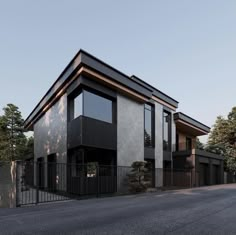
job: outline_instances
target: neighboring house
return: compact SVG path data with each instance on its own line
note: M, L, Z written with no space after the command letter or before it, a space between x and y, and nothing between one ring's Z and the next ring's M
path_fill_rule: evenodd
M25 128L34 131L34 146L35 161L43 163L39 173L45 175L39 184L50 187L56 180L67 177L63 184L65 189L69 178L73 179L81 174L79 166L94 163L107 166L130 166L135 161L141 161L145 160L151 162L154 168L163 169L175 168L180 169L194 169L198 174L194 176L199 179L198 184L203 185L221 183L223 176L223 160L219 155L211 154L194 149L196 137L210 133L210 128L191 118L181 113L175 113L179 103L169 96L136 77L126 75L82 50L80 50L25 121ZM56 173L57 169L51 163L72 165L63 176ZM163 177L156 176L156 186L162 186L164 181ZM87 177L92 177L95 173L91 171Z

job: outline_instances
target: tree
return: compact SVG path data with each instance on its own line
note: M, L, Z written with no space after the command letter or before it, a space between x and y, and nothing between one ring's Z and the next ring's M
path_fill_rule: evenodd
M28 138L26 143L25 154L23 155L28 156L33 156L34 152L34 137L32 136Z
M151 136L146 132L148 131L144 130L144 137L145 145L147 146L151 146L152 142L151 144Z
M225 165L226 170L235 171L236 171L236 107L233 107L231 111L228 115L226 119L221 116L217 117L216 121L210 134L206 150L220 154L224 155Z
M22 159L25 153L27 146L27 139L24 134L23 131L23 123L24 121L22 117L18 107L12 104L7 104L7 106L3 108L4 113L0 118L0 142L1 160L6 160L10 161L18 159Z
M7 161L8 157L7 156L7 150L6 152L7 146L7 137L6 130L4 130L0 125L0 161Z
M196 148L202 150L204 150L204 144L198 139L200 138L196 138Z
M149 165L146 161L136 161L131 165L132 169L130 173L128 175L128 181L129 187L131 192L145 192L147 188L151 186L151 177L152 173Z

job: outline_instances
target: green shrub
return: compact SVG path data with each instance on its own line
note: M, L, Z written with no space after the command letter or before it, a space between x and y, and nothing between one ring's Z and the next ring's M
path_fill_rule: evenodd
M130 173L128 175L128 180L129 190L132 192L144 192L148 189L147 188L151 186L152 177L152 173L150 164L148 162L144 161L136 161L131 165L132 169Z

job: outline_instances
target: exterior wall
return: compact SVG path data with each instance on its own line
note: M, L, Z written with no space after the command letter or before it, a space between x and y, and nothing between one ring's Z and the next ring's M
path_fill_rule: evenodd
M35 140L34 148L35 162L38 158L43 157L46 164L47 162L47 156L51 154L57 154L57 163L66 163L67 159L67 94L64 94L37 122L34 126L34 142ZM47 166L45 163L45 186L47 186ZM58 172L63 170L59 169L58 168ZM64 172L63 175L67 175ZM59 174L57 178L60 178Z
M135 161L144 161L144 104L139 103L124 96L120 94L117 94L117 166L130 166Z
M35 148L34 150L35 158L44 157L48 156L48 155L56 153L57 155L57 162L63 163L66 162L67 146L67 95L65 94L50 108L41 118L34 126L34 130Z
M196 148L195 147L196 141L196 137L188 135L188 134L182 132L177 130L176 132L178 133L179 137L179 143L177 143L175 144L179 144L179 151L184 150L186 150L186 137L188 137L192 139L192 149Z
M144 161L144 104L139 103L124 96L120 94L117 94L117 166L129 166L126 168L122 168L121 172L119 172L120 177L117 183L117 188L118 192L127 192L127 184L125 184L125 180L128 173L129 173L131 164L135 161Z
M174 115L173 117L174 113L173 111L171 112L172 116L172 123L171 128L172 132L171 130L172 140L172 151L173 153L176 149L176 125L174 119Z
M155 102L155 167L158 168L163 168L163 106L160 104Z
M11 162L13 163L1 163L0 166L0 208L9 208L16 207L16 162Z
M163 168L163 106L160 104L155 102L155 168ZM163 174L162 170L158 169L156 172L155 181L156 187L160 187L163 186Z

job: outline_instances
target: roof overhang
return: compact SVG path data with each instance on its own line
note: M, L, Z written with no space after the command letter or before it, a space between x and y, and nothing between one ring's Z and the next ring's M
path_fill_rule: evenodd
M188 134L192 136L198 136L207 135L210 131L210 127L207 126L188 116L180 112L174 114L174 118L176 125L176 129L181 132Z
M107 64L84 51L81 49L63 71L55 82L36 106L30 114L25 121L24 125L27 130L32 130L33 125L40 117L44 113L65 93L68 87L77 77L81 75L85 75L119 91L128 95L143 102L153 99L158 102L174 110L178 107L178 102L170 97L161 92L139 79L135 79L128 76L119 71Z

